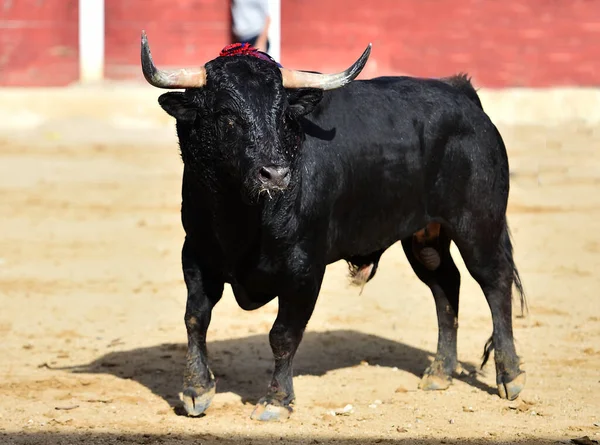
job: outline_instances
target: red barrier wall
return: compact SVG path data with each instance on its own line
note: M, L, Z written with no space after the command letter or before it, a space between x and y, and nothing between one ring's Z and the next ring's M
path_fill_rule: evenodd
M361 78L384 74L403 74L438 77L461 71L471 74L476 85L490 87L521 86L600 85L600 0L375 0L282 0L282 62L286 67L325 71L337 71L349 65L363 50L368 42L374 43L372 55ZM230 19L229 0L106 0L106 77L110 79L135 79L143 82L139 65L140 30L147 30L156 63L160 66L195 65L214 58L230 38ZM5 0L0 6L0 85L62 85L78 80L77 23L77 0Z
M373 51L363 75L408 73L412 75L437 77L460 71L468 71L477 85L494 87L511 86L600 85L600 1L594 0L380 0L368 2L361 0L328 1L324 0L282 0L282 64L309 69L336 70L346 66L359 56L369 41L373 43Z
M195 65L214 58L224 46L230 42L230 9L228 0L105 0L106 9L105 74L108 79L126 79L133 78L143 80L140 69L140 36L142 28L146 30L154 59L156 64L162 67L173 65Z
M26 86L65 85L77 80L79 75L78 60L78 0L13 0L0 2L0 86Z

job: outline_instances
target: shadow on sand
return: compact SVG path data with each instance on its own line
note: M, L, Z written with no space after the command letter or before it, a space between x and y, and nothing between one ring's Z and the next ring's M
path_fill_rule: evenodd
M325 332L306 332L294 362L294 375L322 375L332 370L356 366L366 360L371 366L396 367L420 377L433 358L433 353L381 337L349 330L337 330ZM143 385L175 407L179 405L178 394L181 389L186 344L165 344L144 348L109 353L88 364L66 368L75 373L109 374L125 379L131 379ZM210 365L217 379L217 392L235 392L246 402L254 403L264 394L272 369L272 357L267 335L253 335L248 337L219 341L208 342ZM483 391L496 395L495 389L477 379L474 365L461 363L467 374L460 379Z

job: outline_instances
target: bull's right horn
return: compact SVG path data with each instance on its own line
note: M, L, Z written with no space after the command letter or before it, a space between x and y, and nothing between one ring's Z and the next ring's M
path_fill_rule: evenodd
M369 57L372 45L370 42L361 56L353 65L343 72L332 74L321 74L295 70L280 68L282 74L283 86L287 88L316 88L326 90L336 89L345 85L355 79L360 73L364 67Z
M142 69L145 79L152 85L156 87L169 89L186 88L197 88L206 85L206 70L204 66L199 68L191 69L167 70L158 70L154 64L152 58L147 38L145 31L142 31L141 50L141 59Z

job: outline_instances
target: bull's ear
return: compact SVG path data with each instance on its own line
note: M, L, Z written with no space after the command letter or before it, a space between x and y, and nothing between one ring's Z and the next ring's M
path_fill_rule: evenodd
M170 115L178 120L185 121L192 121L196 118L197 112L197 106L182 92L169 92L159 96L158 101L161 107Z
M289 109L292 114L297 117L303 116L313 111L316 106L321 100L324 92L320 89L310 88L304 88L302 89L288 89L288 97Z

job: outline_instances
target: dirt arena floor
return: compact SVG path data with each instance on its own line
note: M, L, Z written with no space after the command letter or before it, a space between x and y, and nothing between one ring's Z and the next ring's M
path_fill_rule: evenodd
M229 290L214 312L209 334L209 351L216 376L218 393L204 418L182 417L178 397L182 376L186 337L183 319L186 294L180 267L180 251L183 235L179 219L181 163L175 141L167 144L62 144L60 135L49 134L42 141L0 141L0 444L150 443L173 444L248 444L279 443L310 444L417 443L565 443L587 436L592 444L600 438L600 129L577 124L557 126L500 126L509 150L512 175L509 215L515 246L515 255L529 300L530 316L514 319L517 348L527 372L527 385L520 398L510 403L497 397L493 362L477 372L492 327L490 313L480 288L468 274L454 247L453 252L463 278L459 335L459 356L465 371L446 392L417 391L418 379L436 351L437 327L433 297L412 272L398 244L383 256L377 277L360 294L348 284L346 264L330 265L317 306L295 362L296 413L285 423L259 424L248 419L254 403L267 388L272 364L267 335L276 313L276 301L252 313L239 310ZM333 415L350 404L351 411Z

